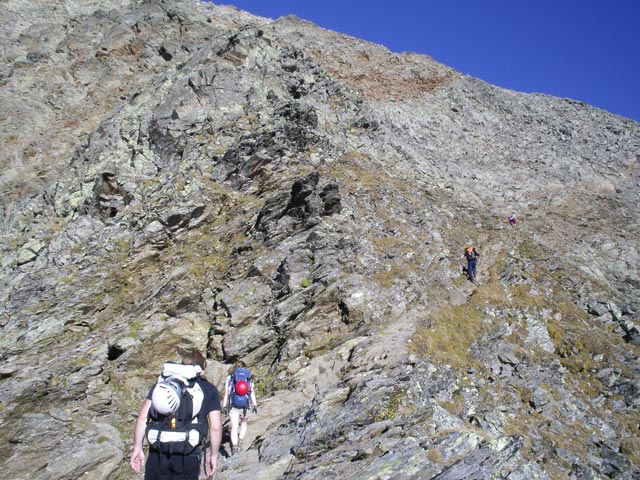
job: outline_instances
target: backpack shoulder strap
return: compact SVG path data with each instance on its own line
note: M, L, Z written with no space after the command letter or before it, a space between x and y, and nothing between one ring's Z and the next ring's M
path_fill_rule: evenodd
M191 395L192 399L192 417L195 418L199 416L202 412L202 407L204 404L204 398L205 392L200 383L200 379L196 379L188 390Z

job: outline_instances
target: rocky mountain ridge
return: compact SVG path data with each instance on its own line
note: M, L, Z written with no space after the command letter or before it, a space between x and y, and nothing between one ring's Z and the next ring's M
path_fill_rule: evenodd
M219 480L260 472L260 478L450 478L639 478L638 227L640 125L572 100L507 91L463 75L422 55L402 54L321 28L291 16L271 21L228 7L191 1L154 0L21 2L3 1L2 130L3 204L0 431L4 471L12 478L135 478L127 464L135 411L165 359L177 359L181 349L196 347L209 354L208 377L220 387L229 364L243 358L257 375L261 408L250 429L251 447L236 457L221 456ZM479 282L474 285L462 278L459 254L471 242L480 248ZM504 217L514 208L520 213L520 225L509 229Z

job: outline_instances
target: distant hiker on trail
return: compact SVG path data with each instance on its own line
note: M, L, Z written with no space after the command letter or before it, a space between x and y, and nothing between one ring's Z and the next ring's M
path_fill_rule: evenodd
M244 439L248 428L249 411L257 415L257 403L250 371L247 367L244 361L239 361L234 364L233 370L226 380L224 397L223 402L223 410L228 412L231 428L230 434L231 442L231 454L236 453L239 448L242 448Z
M220 401L218 389L202 377L207 361L199 351L185 353L181 363L166 362L157 383L152 387L141 407L135 424L134 441L130 464L134 471L138 474L145 465L144 480L199 480L202 455L205 453L205 473L207 477L212 476L216 470L218 454L222 435L222 427ZM150 445L146 465L143 444L145 437ZM205 440L208 436L211 449L207 454Z
M476 272L476 265L479 254L474 247L469 246L465 250L463 254L460 258L466 258L467 262L467 272L468 278L471 282L475 282Z
M516 213L516 211L512 211L511 215L508 218L508 223L513 226L515 226L517 222Z

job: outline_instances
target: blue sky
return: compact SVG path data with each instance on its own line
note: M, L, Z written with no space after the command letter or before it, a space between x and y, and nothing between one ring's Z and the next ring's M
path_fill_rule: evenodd
M640 122L640 0L396 0L391 2L368 0L225 0L213 3L234 5L256 15L273 18L288 14L293 14L326 28L384 45L394 52L408 51L426 54L457 70L502 87L524 92L537 92L575 99Z

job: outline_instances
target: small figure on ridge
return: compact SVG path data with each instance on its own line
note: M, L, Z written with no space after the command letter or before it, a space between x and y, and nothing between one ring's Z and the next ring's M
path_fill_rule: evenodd
M476 270L477 258L480 256L475 247L468 246L465 250L463 254L460 258L466 258L467 262L467 272L468 278L471 282L475 281L476 274Z

